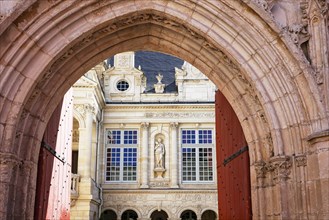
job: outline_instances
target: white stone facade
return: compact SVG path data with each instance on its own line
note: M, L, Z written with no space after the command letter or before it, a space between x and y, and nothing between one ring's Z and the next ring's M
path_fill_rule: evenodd
M78 173L81 179L79 186L79 195L71 208L71 219L81 219L88 214L91 220L96 213L102 213L107 210L114 210L119 220L124 211L129 210L135 211L140 219L151 219L152 214L155 210L167 212L168 219L180 219L180 215L187 210L193 211L199 220L204 212L208 210L217 213L216 165L214 95L215 88L214 84L198 70L185 62L182 69L176 68L175 73L177 92L165 93L161 92L145 93L147 79L141 70L134 68L134 52L115 55L114 66L107 69L104 64L99 64L82 77L74 86L74 95L75 117L78 122L74 124L74 135L73 150L79 150ZM207 148L208 155L206 161L210 164L206 169L194 164L197 170L194 174L184 174L193 176L183 178L183 145L182 134L183 130L194 130L196 139L199 131L210 132ZM120 150L120 164L114 168L121 170L114 175L110 174L108 166L116 154L112 152L111 146L117 150L124 148L123 135L124 131L136 131L137 139L133 146L137 155L136 171L132 175L132 180L127 181L123 175L122 155L124 149ZM114 146L108 138L108 132L120 132L121 138ZM163 148L160 164L156 162L160 158L155 152L155 148L160 141ZM204 145L198 143L195 156L201 161L201 149ZM130 84L117 87L118 83L123 80ZM208 170L205 176L200 175L202 169ZM194 96L186 94L197 94L202 89L201 96ZM193 178L191 182L183 179ZM92 150L88 151L87 142ZM101 88L104 84L104 96ZM160 78L157 85L162 84ZM84 131L89 128L89 133Z

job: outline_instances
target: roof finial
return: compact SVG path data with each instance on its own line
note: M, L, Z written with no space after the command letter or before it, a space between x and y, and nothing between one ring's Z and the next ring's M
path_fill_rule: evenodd
M163 75L160 74L162 73L158 73L158 75L156 77L158 81L158 84L162 84L161 80L163 79Z

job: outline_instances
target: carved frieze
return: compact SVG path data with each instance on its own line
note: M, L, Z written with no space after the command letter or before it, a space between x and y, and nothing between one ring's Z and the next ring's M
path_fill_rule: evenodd
M94 111L96 111L95 107L89 104L74 104L74 109L80 114L84 117L85 117L87 112L90 113L96 114L96 112Z
M174 112L161 112L159 113L145 113L145 117L148 118L213 118L215 117L215 113L194 113L192 112L188 113L184 112L180 113Z

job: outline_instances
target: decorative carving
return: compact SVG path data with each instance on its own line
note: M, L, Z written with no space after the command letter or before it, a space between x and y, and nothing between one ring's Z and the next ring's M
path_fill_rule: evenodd
M84 117L85 117L87 112L90 113L96 114L95 113L95 107L89 104L75 104L74 107L74 109L78 112Z
M129 67L129 56L125 55L120 55L118 59L118 65L121 67L125 68Z
M267 1L265 0L254 0L255 3L261 7L266 11L271 11L269 9L269 5Z
M14 155L6 153L1 153L0 151L0 165L3 165L12 166L12 168L17 167L15 166L20 166L22 165L22 161L19 159Z
M259 178L265 178L266 176L266 172L268 171L266 163L263 161L257 161L259 162L255 162L255 163L254 167L255 165L256 177Z
M177 122L171 122L170 125L171 128L177 128L179 125L179 123Z
M272 157L269 164L268 169L273 172L273 180L276 182L286 181L288 179L291 172L291 168L292 164L291 158L286 156L279 156L275 157Z
M215 113L184 113L170 112L166 112L164 113L145 113L145 117L148 118L211 118L215 117Z
M149 185L151 186L149 187L156 188L168 188L170 185L171 184L167 181L151 181Z
M300 46L303 43L308 40L310 36L309 35L307 27L307 25L303 24L292 24L292 25L284 27L285 30L288 31L289 34L295 44Z
M295 158L295 162L297 167L304 166L308 165L307 164L307 159L305 155L297 155Z
M302 16L302 24L307 25L308 25L309 19L308 13L308 9L309 5L307 1L303 1L300 3L300 7Z
M325 15L327 15L327 13L329 6L329 2L326 0L317 0L322 14Z
M147 129L149 127L149 123L147 122L142 122L141 125L142 128Z

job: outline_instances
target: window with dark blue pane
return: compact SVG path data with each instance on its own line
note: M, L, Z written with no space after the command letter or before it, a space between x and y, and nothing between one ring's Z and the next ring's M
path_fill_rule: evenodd
M185 144L194 144L196 143L196 139L195 130L182 130L182 143Z
M124 144L137 144L137 131L135 130L131 130L127 131L124 131Z
M137 130L107 130L107 136L108 140L107 151L106 158L107 156L106 171L106 181L137 181L137 143L138 134Z

